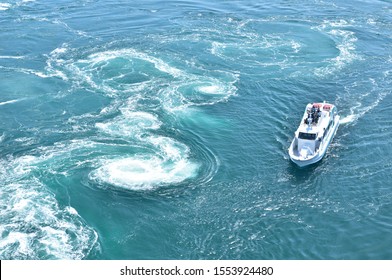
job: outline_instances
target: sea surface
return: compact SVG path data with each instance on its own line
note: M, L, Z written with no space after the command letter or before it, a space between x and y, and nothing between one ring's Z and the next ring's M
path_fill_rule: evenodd
M222 1L193 0L141 1L0 0L0 259L392 259L392 1L303 0L279 1L228 0ZM324 159L314 166L299 168L289 161L287 150L307 103L325 101L337 105L342 122Z

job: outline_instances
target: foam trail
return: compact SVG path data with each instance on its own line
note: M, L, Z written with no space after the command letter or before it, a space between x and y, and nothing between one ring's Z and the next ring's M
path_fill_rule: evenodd
M12 5L8 3L0 3L0 11L4 11L7 10L12 7Z
M346 124L351 123L358 119L358 116L354 114L350 114L352 115L349 115L345 117L341 118L339 123L342 124Z
M37 76L41 78L47 78L59 76L60 75L56 73L52 74L47 74L40 71L35 70L26 68L22 68L8 67L0 66L0 69L5 69L14 71L26 74L31 74Z
M90 61L82 60L79 62L88 62L94 64L104 62L121 57L131 59L138 59L150 62L160 71L164 72L173 76L174 77L178 77L183 75L182 71L171 66L166 63L160 59L150 56L147 54L139 52L133 49L120 49L122 50L107 51L93 54L89 56Z
M338 56L327 60L328 64L326 67L317 68L314 73L318 76L324 76L340 70L347 65L353 62L353 61L362 58L357 54L356 47L356 43L358 40L353 31L343 29L351 26L351 24L343 19L339 21L325 21L318 27L315 29L325 32L333 37L335 41L336 47L339 51Z
M388 95L388 92L383 92L379 93L376 100L367 106L361 107L363 105L359 102L357 106L355 106L352 108L350 108L351 114L343 118L340 122L343 124L353 123L366 114L370 111L371 111L378 106L381 101Z
M23 59L26 57L24 56L0 56L0 59Z
M0 101L0 106L1 106L14 103L21 101L22 100L20 100L14 99L16 100L12 100L1 102Z

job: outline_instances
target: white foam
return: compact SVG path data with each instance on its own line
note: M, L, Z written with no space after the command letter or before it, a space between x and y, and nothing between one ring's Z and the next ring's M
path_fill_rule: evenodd
M299 52L301 48L301 44L293 40L290 41L291 45L292 50L293 48L294 53L298 53Z
M201 86L198 88L200 92L210 94L224 94L226 93L222 91L222 87L218 85L209 85L205 86Z
M9 104L15 103L21 100L16 99L15 100L11 100L2 102L0 102L0 106L6 105Z
M55 49L49 54L52 55L58 56L58 55L66 53L68 50L67 45L64 44L63 46Z
M45 73L37 70L25 68L6 67L4 67L0 66L0 68L8 69L11 70L27 74L30 74L35 75L41 78L47 78L56 76L60 76L60 74L58 73Z
M295 65L299 62L296 60L289 60L293 55L300 52L302 47L301 43L293 39L289 38L281 34L271 33L259 34L256 32L250 32L243 28L250 22L248 21L239 25L238 34L236 34L240 39L235 41L222 43L218 42L212 42L211 44L210 53L222 59L236 62L240 61L247 66L264 67L278 66L285 69L291 65ZM256 22L260 20L253 20Z
M213 41L215 42L212 42L211 47L211 51L210 49L211 54L212 54L219 57L222 56L223 51L226 47L227 46L223 43L217 42Z
M83 31L79 30L72 29L68 24L58 19L56 19L51 23L57 24L63 26L71 32L72 32L80 36L88 37L87 33Z
M97 124L97 128L113 137L119 136L136 140L144 148L142 152L127 156L112 154L118 144L108 144L85 140L76 140L56 143L53 147L44 147L39 152L40 156L23 156L14 161L14 165L9 168L13 173L12 177L29 177L38 166L47 166L47 173L62 174L61 170L67 170L71 167L87 165L96 168L89 175L90 179L117 187L136 190L154 188L164 185L179 183L197 176L200 165L189 158L190 151L187 146L169 137L158 136L153 134L155 130L159 128L161 123L155 115L145 112L134 112L121 108L122 114L109 122ZM30 201L20 201L14 205L19 209L29 206ZM97 150L106 155L99 158L92 157L92 152ZM68 214L77 215L76 209L67 208L63 210ZM87 159L80 163L80 158ZM68 161L63 161L65 156Z
M375 19L373 18L368 18L366 22L368 23L366 24L372 25L376 25L377 23Z
M349 115L340 119L340 124L346 124L351 123L358 119L358 115L352 114L350 115Z
M0 3L0 11L4 11L9 9L13 6L11 4L7 3Z
M75 61L63 61L57 57L59 55L55 52L48 61L48 69L51 69L51 72L59 71L58 75L61 76L63 71L55 70L52 64L71 73L72 77L69 77L79 84L84 83L95 90L101 91L110 96L124 95L124 93L138 93L143 92L148 88L154 85L154 77L160 74L154 69L176 77L182 75L182 71L172 67L163 61L145 53L139 52L133 49L120 49L94 53L90 55L86 58ZM111 67L116 58L121 65L116 65L114 71ZM140 63L141 60L148 63ZM134 81L131 80L136 77Z
M174 82L166 88L159 91L159 94L163 108L172 113L185 110L191 106L201 106L212 105L226 100L231 96L236 94L237 89L234 85L238 78L236 75L232 74L221 78L222 79L201 76L193 75L189 75L185 77L177 82ZM226 80L225 82L221 80Z
M58 205L55 199L36 178L26 180L26 178L18 183L4 183L2 179L1 199L6 202L0 211L0 218L2 222L0 226L0 232L2 237L0 241L0 255L2 259L79 259L83 259L97 240L97 234L88 227L85 226L78 215L74 213L70 214L68 209L61 209Z
M1 239L0 244L0 248L3 252L1 254L6 256L1 258L3 259L7 259L7 255L11 253L7 252L7 248L12 247L17 247L17 256L20 256L20 258L27 258L24 256L34 255L34 251L28 246L29 240L31 240L33 234L29 234L18 232L10 232L10 233L1 226L1 232L3 236L6 235L6 237ZM11 255L10 258L15 258L16 256ZM4 232L8 232L5 235Z
M339 55L335 57L326 61L330 64L328 66L319 68L315 70L315 74L319 76L324 76L332 73L341 69L353 61L361 58L356 52L356 46L357 38L354 32L348 30L342 29L336 29L336 27L342 28L350 26L352 24L344 20L339 21L324 21L322 25L317 28L319 31L323 31L332 36L336 43L336 47L339 51Z
M26 57L24 56L0 56L0 59L18 59L16 60L20 59L24 59Z
M155 135L156 131L162 124L156 115L140 110L148 102L152 100L154 110L159 106L171 113L175 108L213 104L225 100L236 92L234 84L238 79L237 75L221 71L209 72L207 76L193 74L173 67L164 61L149 54L132 49L113 50L94 53L80 60L61 60L62 56L69 51L66 45L52 51L48 60L48 68L50 73L55 73L55 66L69 75L69 79L86 88L97 89L107 95L112 96L121 101L115 105L102 109L99 115L110 113L117 113L116 117L108 121L96 123L97 132L103 132L104 139L115 139L119 137L123 140L131 140L126 142L122 141L123 147L130 146L129 154L125 156L116 154L117 144L94 144L95 148L99 147L100 158L91 158L89 153L90 163L87 163L95 169L89 175L90 179L105 185L135 190L155 188L164 185L177 184L197 176L201 165L190 158L190 151L187 146L171 138ZM46 157L54 157L63 157L70 150L74 154L80 154L79 149L87 149L82 142L78 148L76 143L66 143L62 150L60 146L53 148ZM144 80L144 74L148 81L132 84L127 80L129 73L141 76L140 80ZM77 123L80 118L74 117L68 121ZM98 116L90 114L86 117L96 118ZM164 76L156 70L169 74ZM51 169L57 169L51 164Z
M70 206L68 206L64 209L70 213L72 215L76 215L77 217L78 213L76 209Z
M97 53L90 55L88 60L82 60L79 62L84 62L96 64L99 63L106 62L113 59L118 58L137 59L144 60L153 64L155 68L161 71L169 74L173 76L173 77L177 77L183 75L182 71L171 66L160 59L151 56L145 53L139 52L133 49L119 49L121 50L106 51Z
M340 123L345 124L355 123L359 119L369 112L375 109L384 99L384 98L390 94L390 91L386 91L384 88L380 88L377 80L373 78L369 78L368 80L357 83L357 82L352 85L352 88L346 87L346 91L348 92L348 96L345 97L350 101L345 103L347 108L347 104L350 104L349 109L349 114L346 116L341 118ZM371 86L371 88L367 90L363 91L367 87ZM385 73L382 79L386 79ZM354 93L350 94L351 90ZM352 104L354 99L355 104ZM366 85L361 84L365 83Z
M173 139L168 137L158 136L151 136L147 138L148 141L158 148L158 151L162 158L164 158L168 160L177 161L178 161L188 156L189 150L189 148L185 145Z
M64 72L69 73L69 79L75 80L76 85L85 87L102 92L106 95L112 97L131 95L129 99L135 104L146 99L153 99L154 103L158 101L160 106L171 113L193 105L210 105L225 100L236 92L234 84L238 79L234 74L221 72L209 73L207 77L186 72L170 65L163 60L146 53L129 48L92 53L84 59L63 61L60 56L69 51L67 44L52 51L47 62L47 69L50 76L57 76L64 79L68 79ZM180 90L186 87L193 87L193 97L188 96ZM172 76L175 80L162 75L154 69ZM105 130L105 124L97 124L98 128ZM213 98L206 97L206 95L217 95ZM154 96L150 93L159 93Z
M68 82L68 78L66 74L62 71L58 69L56 69L56 67L61 66L66 62L64 60L60 58L60 56L68 52L68 45L64 43L62 46L55 49L49 54L48 59L46 62L46 68L47 74L43 74L40 76L44 78L51 77L58 77Z
M199 169L199 164L189 159L189 148L185 145L170 138L159 136L150 136L145 140L155 146L156 152L155 154L136 155L132 157L119 158L115 159L102 159L100 163L100 167L90 173L90 179L122 188L134 190L149 190L164 185L179 183L196 176Z
M330 34L334 35L334 36L342 38L342 42L339 44L337 44L337 48L338 48L340 52L339 56L334 59L337 63L341 63L350 62L357 57L357 56L354 51L355 51L355 43L358 39L354 36L354 32L341 30L331 30Z
M191 162L185 158L182 158L173 162L163 159L157 156L152 156L146 155L144 156L132 157L128 158L109 160L102 162L102 166L90 174L91 179L110 184L117 187L134 190L148 190L163 185L179 183L187 179L192 178L197 175L198 164Z
M26 146L30 146L35 144L36 142L37 144L37 139L32 137L22 137L18 138L15 138L14 141L19 143L19 145Z
M10 157L5 160L0 160L0 197L2 206L0 210L0 233L2 237L0 241L0 259L7 259L81 259L87 256L89 252L95 245L97 241L97 234L85 224L75 209L70 206L63 208L59 206L55 197L33 171L38 169L40 165L51 159L54 165L59 164L55 161L62 162L62 158L55 158L64 155L70 156L69 150L83 147L81 143L75 144L71 142L67 144L58 145L50 148L43 148L41 156L37 157L28 155L15 158ZM50 167L55 168L60 166Z
M341 19L339 20L324 20L321 26L323 29L331 27L347 27L352 26L353 21L348 22L347 20Z
M156 116L146 112L136 112L128 111L123 109L122 114L111 121L103 123L97 123L96 126L97 128L106 133L115 136L136 137L140 136L140 133L146 130L153 130L158 129L161 125L161 123Z

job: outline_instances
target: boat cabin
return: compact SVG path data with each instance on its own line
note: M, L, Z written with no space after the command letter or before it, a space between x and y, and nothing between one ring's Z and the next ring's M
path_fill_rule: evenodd
M296 133L296 150L301 156L305 158L314 154L318 150L323 139L328 133L329 128L333 126L333 120L336 113L336 109L333 105L325 103L314 103L312 104L308 104L304 113L302 121Z

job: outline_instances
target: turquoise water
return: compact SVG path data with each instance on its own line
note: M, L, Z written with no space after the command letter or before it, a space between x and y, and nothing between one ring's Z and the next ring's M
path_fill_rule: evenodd
M392 75L392 5L390 1L241 1L237 0L219 1L94 1L25 1L0 0L0 255L1 259L392 259L392 151L391 147ZM324 100L334 103L339 110L342 123L324 159L314 166L299 169L289 161L287 150L307 103Z

